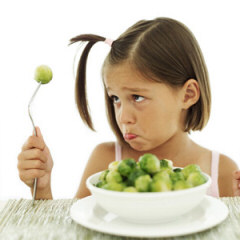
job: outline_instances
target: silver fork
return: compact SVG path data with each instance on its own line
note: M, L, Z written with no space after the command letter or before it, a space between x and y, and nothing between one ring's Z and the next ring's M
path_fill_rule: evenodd
M35 125L32 117L30 109L31 105L31 104L33 101L41 85L41 82L40 82L35 91L33 95L30 100L30 101L28 105L28 113L32 123L34 131L34 135L37 136ZM37 185L37 180L39 179L35 178L34 180L34 184L33 195L32 206L34 205L35 197L36 197Z

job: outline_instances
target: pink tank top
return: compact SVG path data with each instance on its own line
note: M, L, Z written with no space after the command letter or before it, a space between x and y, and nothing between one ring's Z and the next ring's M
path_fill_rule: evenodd
M219 159L219 153L215 151L212 151L211 171L211 175L212 183L210 187L207 192L208 195L215 197L219 197L218 181L218 177ZM115 146L115 159L116 161L120 161L122 159L121 148L121 147L116 141Z

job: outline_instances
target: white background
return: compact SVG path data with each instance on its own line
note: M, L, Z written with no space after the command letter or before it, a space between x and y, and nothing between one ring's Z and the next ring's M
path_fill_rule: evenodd
M109 50L109 46L102 43L96 44L90 53L88 65L88 87L91 111L97 132L91 132L82 122L78 114L74 99L74 57L78 58L80 51L78 45L67 46L70 38L83 33L91 33L114 39L130 26L140 19L150 19L162 16L174 18L186 24L193 32L200 44L209 70L213 100L211 118L206 128L201 132L193 133L192 138L197 142L205 147L219 151L230 157L239 164L240 160L239 135L240 129L239 105L240 99L239 89L240 85L239 72L240 39L239 30L240 15L238 9L238 1L206 1L162 0L100 1L80 0L52 1L46 0L36 1L28 0L15 1L7 0L0 3L0 141L0 199L19 198L31 198L30 191L19 179L17 168L17 157L23 144L32 132L32 128L27 109L28 103L37 85L33 78L35 67L41 64L47 64L52 68L54 76L50 83L41 87L32 105L33 117L36 123L40 127L54 159L54 168L52 174L52 186L54 198L72 198L77 190L85 164L94 146L102 141L115 141L106 120L103 93L103 89L100 76L100 71L102 63Z

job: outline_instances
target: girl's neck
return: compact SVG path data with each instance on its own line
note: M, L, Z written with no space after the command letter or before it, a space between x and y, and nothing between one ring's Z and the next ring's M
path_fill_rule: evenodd
M176 159L178 158L187 152L191 147L192 143L193 143L191 139L189 138L188 133L184 132L182 133L180 133L176 134L166 142L163 144L151 150L152 153L156 155L161 159L163 158L172 159Z

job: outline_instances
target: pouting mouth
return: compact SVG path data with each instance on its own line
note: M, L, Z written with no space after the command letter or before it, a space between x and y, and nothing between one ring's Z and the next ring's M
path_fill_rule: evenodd
M131 133L127 133L125 134L124 135L124 139L127 140L131 140L136 138L138 136L135 134Z

